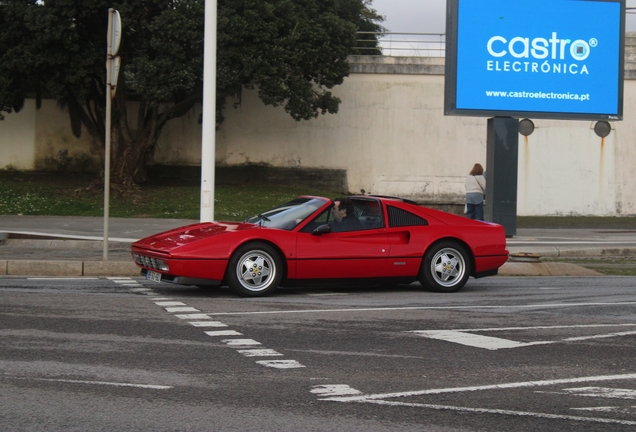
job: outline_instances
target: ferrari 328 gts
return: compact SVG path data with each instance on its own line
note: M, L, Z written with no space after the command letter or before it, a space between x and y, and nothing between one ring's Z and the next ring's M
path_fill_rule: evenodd
M359 284L411 283L418 280L425 289L440 292L454 292L460 290L471 276L477 278L494 275L508 259L504 227L493 223L478 221L420 206L406 199L365 195L343 198L349 205L349 218L357 219L344 230L337 228L333 201L324 197L302 196L273 209L240 222L214 222L193 224L150 236L133 243L131 250L134 261L141 268L147 279L195 286L226 285L241 296L261 296L269 294L280 286L326 285L330 283Z

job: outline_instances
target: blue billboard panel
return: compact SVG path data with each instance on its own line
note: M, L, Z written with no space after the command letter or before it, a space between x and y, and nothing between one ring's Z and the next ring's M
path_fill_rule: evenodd
M521 116L543 118L601 119L618 120L622 118L624 21L625 1L593 0L448 0L446 87L445 113L455 115Z

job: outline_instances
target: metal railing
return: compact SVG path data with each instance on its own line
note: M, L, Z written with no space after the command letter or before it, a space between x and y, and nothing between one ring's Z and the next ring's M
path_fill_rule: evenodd
M385 33L377 32L358 32L356 47L357 52L361 54L375 55L396 56L435 57L445 57L445 33L397 33L389 32ZM374 39L377 38L379 47L376 47Z

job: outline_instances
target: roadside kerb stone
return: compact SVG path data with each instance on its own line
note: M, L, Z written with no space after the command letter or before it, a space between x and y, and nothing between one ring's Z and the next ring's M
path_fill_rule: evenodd
M544 262L507 262L499 269L498 276L602 276L602 274L597 272L574 264L566 263Z
M141 270L131 261L96 261L60 260L56 261L48 260L9 260L5 261L0 261L5 275L20 276L138 276Z
M597 247L581 248L574 246L555 247L553 246L509 246L508 249L511 254L520 253L526 253L538 255L540 257L558 258L569 257L620 256L636 256L636 247Z
M82 261L78 261L28 260L8 260L6 275L33 276L83 276L83 265Z
M140 268L130 260L126 262L120 261L83 261L83 276L140 276Z

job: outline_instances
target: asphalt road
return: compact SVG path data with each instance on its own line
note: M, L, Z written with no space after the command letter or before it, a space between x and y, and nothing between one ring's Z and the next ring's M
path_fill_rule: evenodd
M137 278L72 278L68 279L0 277L0 428L4 431L213 431L580 431L633 431L636 425L636 277L539 278L505 277L471 280L461 292L449 295L422 291L418 284L380 288L284 289L267 298L241 299L224 289L205 290L154 283Z

